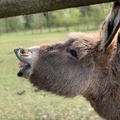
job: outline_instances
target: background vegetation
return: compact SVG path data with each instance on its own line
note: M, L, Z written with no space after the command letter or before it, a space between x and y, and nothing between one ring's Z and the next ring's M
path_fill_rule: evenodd
M16 17L7 18L3 19L0 20L0 34L4 33L15 32L23 31L25 32L28 30L33 30L31 31L38 30L43 31L44 29L48 29L50 32L54 27L54 29L61 30L61 28L67 31L72 27L75 30L82 30L80 31L93 30L98 29L99 26L104 19L111 5L112 4L99 4L101 5L96 5L83 7L77 8L67 9L61 10L45 13L41 13L32 15L28 15Z
M94 111L89 104L85 99L79 96L73 99L69 99L61 97L48 93L42 91L38 92L28 81L17 77L17 73L19 69L17 66L18 61L13 52L13 49L20 46L26 47L36 45L43 44L47 44L66 40L68 35L69 31L88 31L92 32L97 30L110 9L111 4L101 4L103 5L98 5L78 8L56 11L48 13L32 15L23 16L3 19L0 20L0 78L0 120L102 120Z

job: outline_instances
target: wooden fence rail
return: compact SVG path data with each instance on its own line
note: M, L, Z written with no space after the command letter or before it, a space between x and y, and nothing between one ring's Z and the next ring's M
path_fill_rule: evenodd
M4 18L14 16L30 14L44 12L56 10L68 8L74 7L83 6L94 4L98 4L108 2L112 2L116 0L0 0L0 18Z

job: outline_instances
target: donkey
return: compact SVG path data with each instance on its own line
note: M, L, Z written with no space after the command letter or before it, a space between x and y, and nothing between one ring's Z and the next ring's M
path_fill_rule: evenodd
M29 48L18 48L14 50L17 57L20 61L19 64L20 70L17 75L20 77L24 77L30 80L30 82L35 86L39 88L37 89L48 91L54 93L58 95L62 95L66 97L74 97L78 95L81 95L86 98L97 113L102 117L108 120L120 120L120 35L119 31L120 21L120 2L114 2L112 9L107 17L104 22L101 29L99 34L72 33L66 42L49 45L40 46L36 46Z

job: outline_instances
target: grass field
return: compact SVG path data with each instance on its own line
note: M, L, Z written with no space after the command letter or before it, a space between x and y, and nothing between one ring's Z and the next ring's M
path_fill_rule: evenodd
M33 34L29 33L23 34L25 33L11 34L1 35L0 38L0 120L102 120L94 111L86 100L80 96L73 99L70 99L61 97L48 93L42 91L38 92L35 92L36 87L35 89L27 80L20 78L19 79L16 75L19 69L17 66L18 61L13 52L13 49L20 46L27 47L35 45L50 43L66 40L67 34L66 32L54 32L50 33L35 33Z

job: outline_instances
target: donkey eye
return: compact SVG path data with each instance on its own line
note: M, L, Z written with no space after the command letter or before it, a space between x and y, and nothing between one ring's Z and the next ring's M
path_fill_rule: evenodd
M76 58L78 57L77 52L75 50L71 50L69 51L72 56Z

